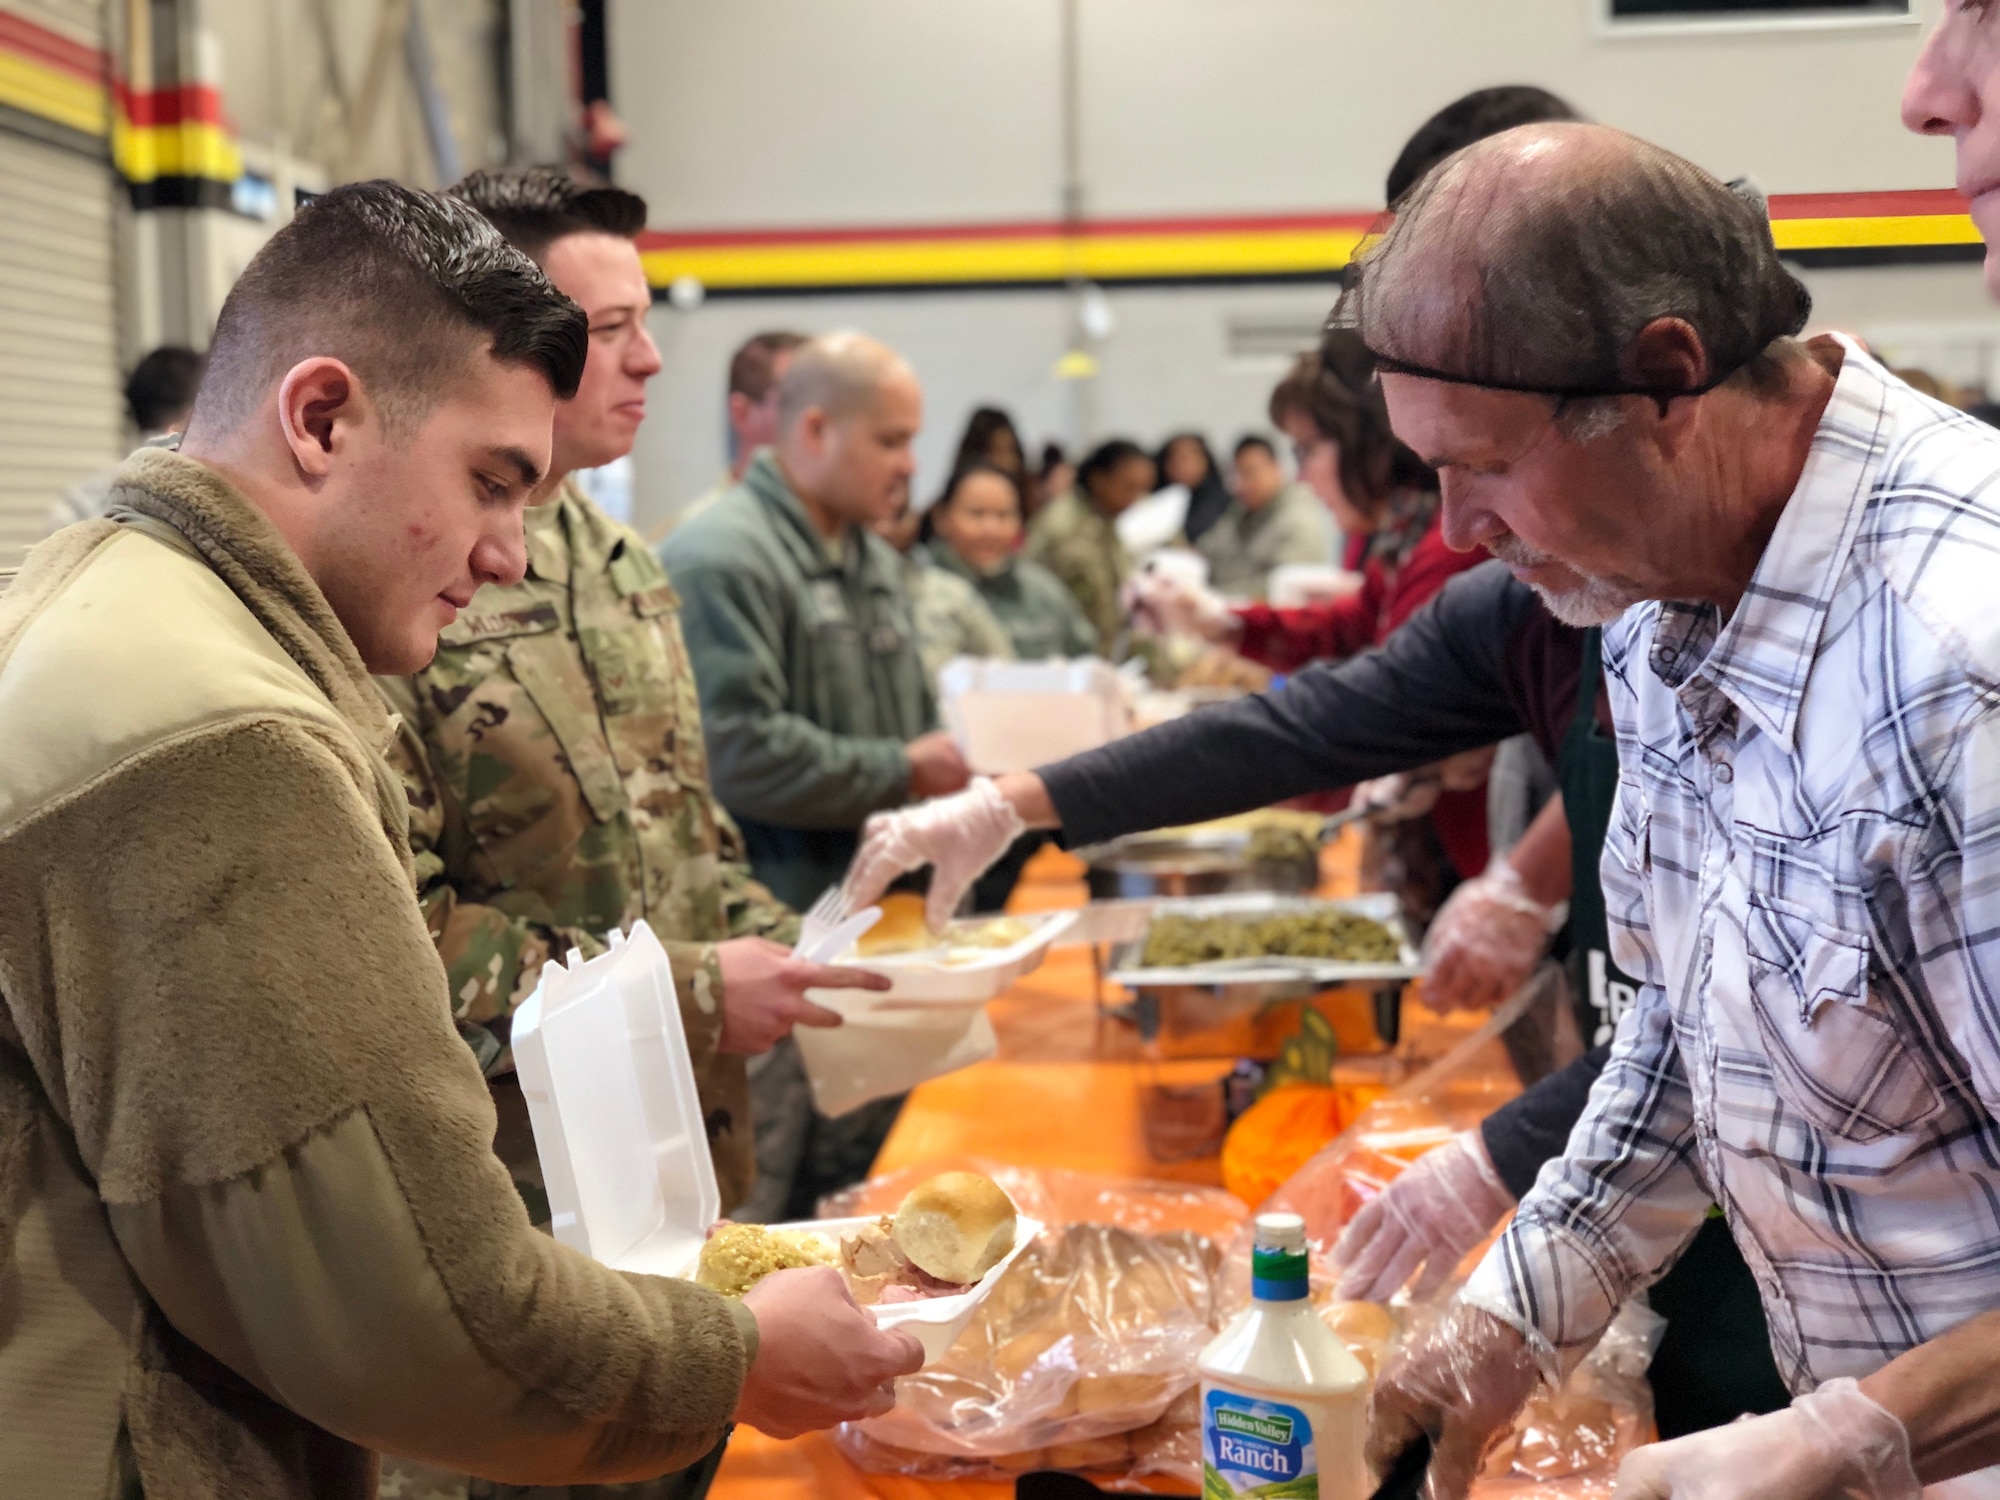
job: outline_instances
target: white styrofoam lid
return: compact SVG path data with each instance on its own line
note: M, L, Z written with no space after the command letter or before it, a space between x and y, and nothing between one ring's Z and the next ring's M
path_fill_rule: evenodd
M567 963L546 965L535 993L516 1011L512 1041L559 1241L618 1269L672 1276L690 1262L720 1211L720 1200L670 962L643 919L626 935L613 932L607 952L584 963L573 950Z

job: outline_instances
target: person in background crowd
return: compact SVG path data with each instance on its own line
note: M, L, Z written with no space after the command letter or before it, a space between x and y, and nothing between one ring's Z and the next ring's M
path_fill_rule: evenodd
M1154 463L1134 442L1113 438L1093 450L1078 467L1076 487L1036 514L1028 529L1024 554L1053 573L1071 593L1097 632L1097 654L1114 659L1124 625L1119 595L1131 571L1131 560L1115 529L1116 518L1151 492L1154 481Z
M667 577L638 534L610 520L570 477L631 451L660 359L644 324L651 297L633 237L646 223L645 201L630 193L537 171L472 174L451 193L479 210L587 314L591 344L578 394L556 406L549 499L526 512L527 575L514 585L487 584L440 637L438 655L416 676L377 680L402 722L391 759L405 779L420 902L445 964L457 1021L488 1077L500 1123L494 1144L539 1226L550 1212L527 1110L506 1041L513 1011L533 991L545 963L573 948L594 957L608 932L646 919L668 950L725 1213L746 1201L754 1180L754 1137L744 1057L765 1052L797 1023L835 1025L838 1017L805 999L806 987L880 986L880 979L790 959L798 919L750 877L738 832L709 789L695 686ZM463 1500L469 1482L389 1461L394 1500ZM614 1491L633 1500L684 1500L705 1490L721 1446L684 1475ZM645 779L616 774L620 765L651 768ZM503 1485L495 1497L533 1495Z
M1051 442L1044 445L1038 469L1024 490L1025 507L1024 521L1031 524L1042 509L1059 497L1069 492L1075 483L1075 468L1060 444Z
M123 393L131 423L143 446L180 431L192 410L206 366L206 355L185 347L169 345L155 348L140 359L126 382ZM103 515L116 470L113 466L77 483L53 504L47 526L51 533L76 522Z
M895 518L871 528L903 556L903 581L911 600L919 653L934 689L941 668L954 657L1010 658L1015 654L1009 634L970 581L938 566L920 540L930 524L930 513L916 514L906 493Z
M496 1118L476 1064L451 1023L446 977L414 896L403 788L380 757L393 723L368 674L416 672L480 585L523 576L522 511L550 463L554 404L576 393L589 345L585 316L471 207L389 182L339 185L305 205L261 247L223 302L205 382L179 452L143 449L120 470L110 512L41 544L0 606L0 803L11 810L0 838L0 1142L0 1253L10 1309L0 1325L0 1468L9 1494L370 1499L379 1449L528 1485L630 1481L695 1462L736 1419L782 1434L887 1409L889 1380L922 1361L916 1341L877 1328L831 1269L770 1279L735 1304L681 1279L615 1272L535 1231L492 1148Z
M968 582L1005 629L1014 654L1025 661L1090 655L1098 645L1096 632L1067 588L1046 568L1018 553L1023 529L1022 483L996 466L976 462L959 469L924 516L925 550L935 568Z
M1169 437L1156 454L1157 482L1163 486L1179 486L1188 492L1189 499L1181 530L1186 543L1197 544L1232 506L1231 496L1204 436L1189 430Z
M937 729L934 693L922 661L901 557L871 530L906 504L922 410L921 388L906 362L877 341L845 332L800 345L779 387L776 440L753 460L741 485L669 539L661 553L681 598L716 791L743 829L754 872L782 899L802 910L842 877L868 814L966 784L969 772L953 740ZM787 1040L752 1069L760 1181L752 1200L755 1218L809 1217L819 1196L864 1175L901 1102L885 1099L832 1122L813 1110L797 1047Z
M1234 450L1233 503L1197 542L1197 549L1209 562L1209 587L1227 598L1263 600L1272 570L1286 564L1330 565L1334 559L1336 539L1328 507L1304 483L1289 483L1270 440L1251 434L1241 439Z
M758 333L743 343L732 356L727 373L726 414L730 467L709 490L691 500L657 529L651 540L657 545L674 527L684 524L714 504L729 489L741 482L755 454L774 440L777 420L777 388L795 350L807 340L805 334L776 330Z
M1024 447L1010 415L998 407L982 406L974 410L969 417L953 461L953 472L970 463L981 462L989 464L1025 483L1028 476Z

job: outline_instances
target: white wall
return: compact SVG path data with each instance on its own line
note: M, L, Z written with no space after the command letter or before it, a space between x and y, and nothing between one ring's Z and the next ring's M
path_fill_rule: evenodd
M1551 87L1588 113L1664 144L1727 176L1749 172L1774 193L1949 186L1950 145L1907 136L1896 123L1899 88L1922 36L1919 25L1669 37L1604 37L1594 28L1597 0L1080 0L1083 171L1090 213L1114 215L1372 207L1400 143L1433 110L1474 87L1518 81ZM634 136L618 162L621 179L652 198L660 227L922 223L1052 216L1059 209L1058 0L613 0L613 99ZM1939 0L1916 0L1919 20L1933 20Z
M1435 109L1473 87L1523 81L1553 88L1591 115L1664 143L1724 175L1750 174L1772 193L1948 187L1950 145L1906 135L1896 118L1900 85L1939 0L1916 0L1920 25L1646 38L1601 36L1591 0L1080 0L1083 184L1094 217L1349 210L1379 205L1382 179L1409 132ZM1061 206L1058 0L613 0L613 97L633 136L619 160L619 180L648 196L656 227L689 229L929 224L1055 218ZM1111 290L1116 323L1085 410L1051 368L1069 342L1074 309L1065 293L938 293L713 301L692 313L657 307L651 324L667 360L635 461L635 515L647 526L711 483L723 462L722 379L730 350L758 329L861 327L905 351L927 384L918 496L929 499L969 408L988 399L1011 407L1031 441L1126 434L1149 444L1179 425L1200 426L1218 446L1258 424L1283 359L1232 357L1230 326L1248 321L1291 327L1306 342L1333 298L1327 286ZM1932 359L1961 381L1992 364L2000 330L1973 266L1810 272L1822 325L1891 332L1898 359Z

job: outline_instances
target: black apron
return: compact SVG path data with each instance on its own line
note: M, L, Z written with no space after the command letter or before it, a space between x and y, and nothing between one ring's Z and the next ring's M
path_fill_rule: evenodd
M1789 1404L1790 1394L1776 1372L1758 1288L1722 1218L1713 1210L1679 1260L1649 1292L1649 1304L1667 1323L1649 1374L1662 1439L1728 1423L1744 1413L1765 1413ZM1619 780L1616 743L1597 726L1595 710L1601 679L1601 632L1586 631L1574 717L1559 754L1557 770L1572 841L1573 881L1569 921L1577 1020L1587 1045L1609 1042L1619 1019L1635 1003L1638 986L1609 959L1607 918L1599 867Z

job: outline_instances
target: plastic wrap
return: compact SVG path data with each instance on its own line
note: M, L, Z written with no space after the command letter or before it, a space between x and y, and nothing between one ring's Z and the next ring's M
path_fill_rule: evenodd
M898 1406L886 1416L839 1429L835 1441L861 1468L937 1479L1014 1474L1041 1467L1193 1479L1200 1472L1193 1390L1196 1358L1217 1329L1216 1282L1222 1251L1245 1215L1241 1203L1219 1190L974 1164L1004 1186L1023 1211L1054 1225L997 1285L973 1323L939 1363L898 1383ZM935 1164L866 1183L823 1206L841 1214L890 1211L913 1183L931 1175Z
M1557 1500L1558 1496L1587 1500L1611 1494L1620 1463L1632 1449L1654 1438L1652 1399L1645 1375L1665 1326L1664 1321L1640 1303L1627 1304L1596 1346L1559 1389L1537 1388L1508 1434L1489 1451L1472 1491L1472 1500Z

